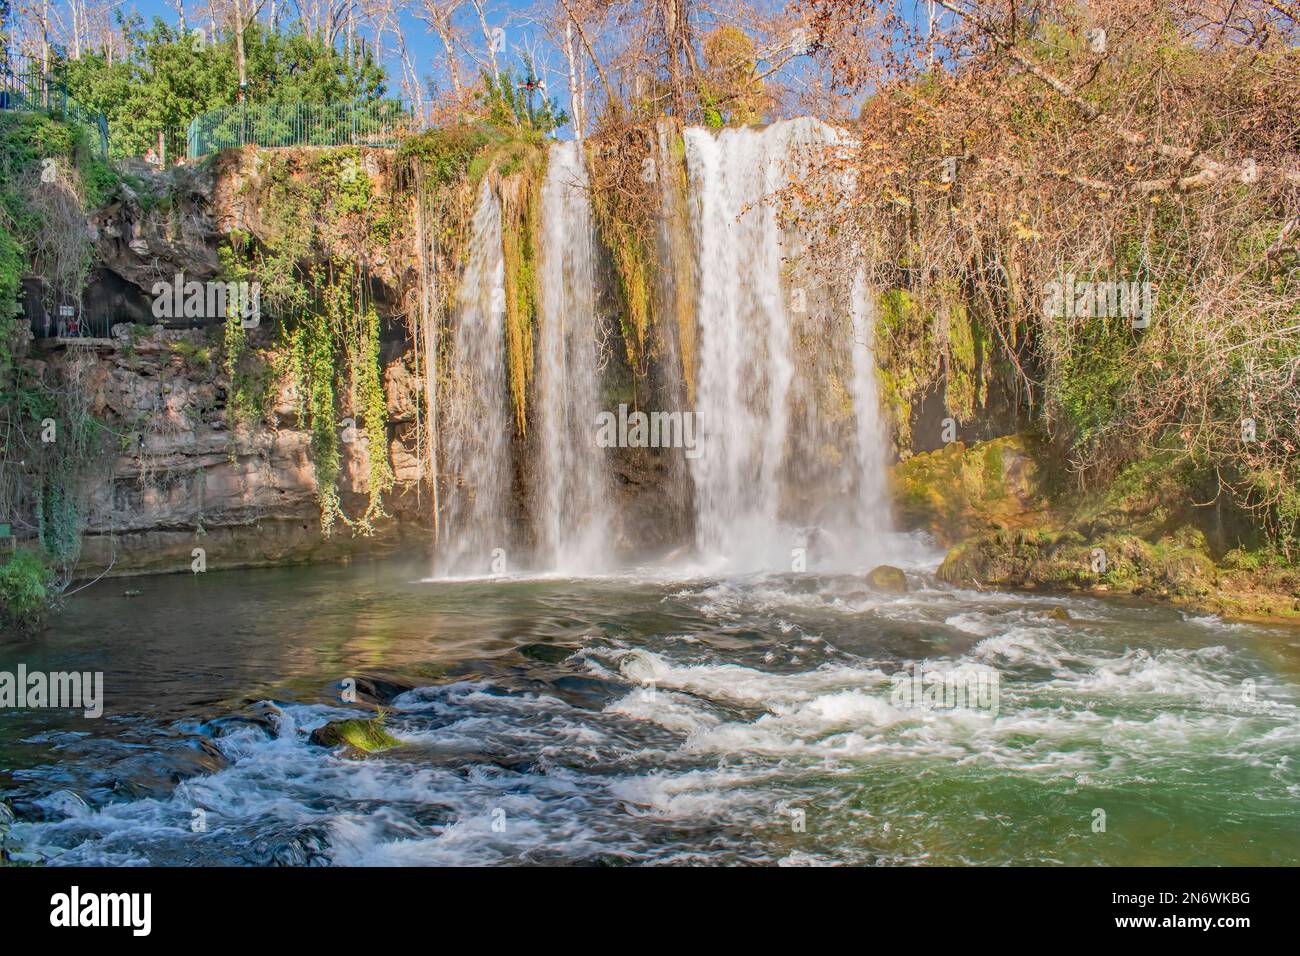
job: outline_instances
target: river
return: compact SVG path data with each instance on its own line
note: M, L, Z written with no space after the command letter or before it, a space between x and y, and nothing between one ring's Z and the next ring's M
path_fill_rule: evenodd
M642 568L591 578L430 579L427 559L104 581L74 598L41 639L0 645L0 669L104 671L104 716L94 720L66 710L0 710L0 793L14 808L6 844L12 859L61 864L783 864L1295 864L1300 861L1300 723L1297 706L1300 636L1294 629L1238 624L1176 608L1100 599L955 590L935 582L933 556L911 541L906 595L872 591L858 572L713 576L684 569ZM345 704L340 689L375 677L397 748L363 757L309 744L306 733L334 718L373 714L374 699ZM923 705L899 697L897 677L921 666L993 675L997 699Z

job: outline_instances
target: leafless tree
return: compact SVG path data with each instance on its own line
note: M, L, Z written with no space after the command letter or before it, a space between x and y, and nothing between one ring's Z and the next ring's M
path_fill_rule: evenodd
M442 46L449 80L453 95L459 102L463 97L463 85L460 72L457 48L460 43L457 30L453 23L454 14L464 5L464 0L421 0L421 6L415 11L415 16L426 24L438 38Z

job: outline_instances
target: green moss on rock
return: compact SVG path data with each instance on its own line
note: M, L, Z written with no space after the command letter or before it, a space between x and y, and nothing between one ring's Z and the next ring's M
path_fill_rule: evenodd
M312 744L328 747L346 745L358 751L368 753L386 750L400 745L400 741L387 732L385 725L385 716L382 712L373 719L356 718L330 722L312 732L309 739Z
M1045 523L1046 499L1039 486L1037 466L1025 436L1008 436L968 447L957 441L938 451L916 455L896 465L891 473L891 487L896 518L903 527L928 531L943 543L952 544L975 533L997 527L1023 527Z
M881 565L869 572L866 578L866 583L874 589L891 593L906 593L908 589L906 577L903 571L895 567L887 565Z

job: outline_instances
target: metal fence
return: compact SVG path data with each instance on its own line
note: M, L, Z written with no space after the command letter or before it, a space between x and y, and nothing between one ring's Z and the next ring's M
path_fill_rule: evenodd
M226 318L215 319L201 316L159 320L140 313L121 313L99 306L65 305L48 308L31 296L25 304L25 309L33 336L37 340L55 339L71 343L80 340L112 340L112 327L119 324L138 326L160 326L168 330L204 329L213 324L225 324Z
M78 126L86 130L91 148L97 150L101 158L108 159L108 125L104 114L85 107L68 94L66 87L54 77L45 72L41 63L26 56L0 57L0 109L44 112Z
M77 306L65 305L48 312L44 307L29 308L32 332L36 339L110 339L114 319L110 314L88 314Z
M175 165L187 159L187 148L188 126L165 126L154 132L150 138L150 144L141 158L153 165L164 168ZM110 142L110 149L114 148Z
M292 104L239 104L215 109L202 114L192 121L188 130L186 156L193 159L227 148L252 144L261 147L334 146L392 147L397 145L400 134L411 126L412 118L406 106L396 99L360 103Z

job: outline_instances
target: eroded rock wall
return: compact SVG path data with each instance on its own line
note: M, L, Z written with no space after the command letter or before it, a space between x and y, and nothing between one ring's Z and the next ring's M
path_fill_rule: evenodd
M102 424L99 459L87 472L88 509L79 570L80 574L190 571L199 547L208 569L278 564L389 550L400 544L403 526L421 527L421 506L415 485L420 470L413 450L396 435L415 417L412 380L402 355L392 359L385 376L393 438L389 453L397 471L398 485L389 497L389 515L364 536L346 524L336 524L328 536L322 530L310 434L298 423L297 398L287 379L276 387L267 415L251 422L231 422L228 377L217 361L218 353L204 330L142 329L123 324L115 327L111 343L51 348L44 355L47 372L86 391L89 414ZM369 449L363 433L341 444L342 468L337 484L345 514L360 515L368 499ZM263 360L272 363L277 356L269 350Z

